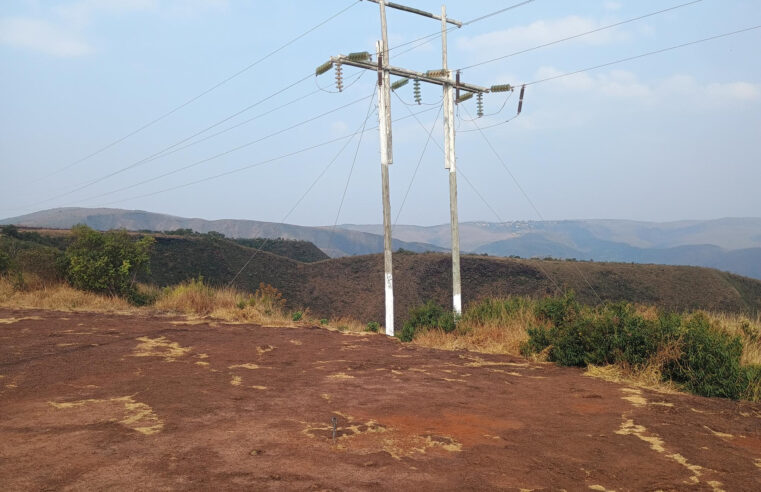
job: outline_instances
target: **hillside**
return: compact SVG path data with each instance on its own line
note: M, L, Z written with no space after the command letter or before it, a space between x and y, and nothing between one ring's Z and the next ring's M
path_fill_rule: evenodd
M58 208L0 220L0 224L15 224L21 226L65 229L80 223L98 230L118 229L122 228L133 231L164 231L182 229L188 229L201 233L218 232L229 238L278 238L311 242L331 257L383 252L383 239L382 235L325 227L310 227L249 220L208 220L196 218L186 218L149 212L102 208L97 209L81 208ZM433 251L442 251L446 249L427 244L394 240L393 248L418 252Z

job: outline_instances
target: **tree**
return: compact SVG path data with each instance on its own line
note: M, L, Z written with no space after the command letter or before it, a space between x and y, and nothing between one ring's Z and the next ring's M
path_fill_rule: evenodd
M149 253L155 238L150 236L134 239L123 230L102 233L80 224L72 228L74 240L65 253L67 278L74 287L85 290L130 298L135 294L134 282L137 274L141 271L149 271Z

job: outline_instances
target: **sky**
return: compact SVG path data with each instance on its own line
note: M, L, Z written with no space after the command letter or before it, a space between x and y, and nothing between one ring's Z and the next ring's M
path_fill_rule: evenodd
M343 66L343 92L337 92L333 70L316 78L313 70L334 55L374 50L380 35L379 6L368 1L102 0L5 0L0 11L0 218L58 207L114 207L209 219L234 218L311 225L382 222L380 160L375 72ZM461 70L462 81L482 86L527 84L522 113L516 116L518 92L485 94L483 118L476 118L476 98L455 107L459 218L463 221L559 220L600 218L657 221L761 216L761 57L761 28L559 78L552 77L761 24L761 3L757 0L705 0L541 48L536 47L690 1L536 0L448 31L448 68ZM415 103L411 83L392 94L394 161L390 168L392 221L400 224L433 225L449 222L448 171L444 169L441 88L423 83L421 105ZM441 68L441 37L410 43L440 30L437 20L387 9L391 65L419 71ZM521 2L449 0L447 15L464 23ZM404 0L407 5L440 14L440 1Z

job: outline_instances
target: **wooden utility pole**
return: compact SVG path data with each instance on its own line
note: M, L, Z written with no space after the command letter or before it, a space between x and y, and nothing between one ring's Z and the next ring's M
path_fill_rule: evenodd
M378 72L380 140L383 198L384 242L384 262L386 313L386 334L393 337L393 287L388 167L392 162L392 151L390 97L391 90L402 85L410 79L442 86L443 90L445 145L445 167L449 172L450 210L452 249L453 310L456 315L462 314L462 305L456 171L454 114L454 105L477 94L480 108L483 93L513 91L512 87L506 84L488 88L462 82L459 75L454 79L447 63L447 23L461 28L462 23L446 17L446 9L443 5L440 16L417 9L382 0L368 0L380 5L382 40L376 43L377 64L372 63L369 53L363 52L331 57L329 61L316 69L316 76L324 73L334 66L348 65ZM419 72L390 65L385 10L385 6L442 21L442 68L423 72ZM391 85L390 80L391 74L404 78ZM460 91L466 92L460 97Z

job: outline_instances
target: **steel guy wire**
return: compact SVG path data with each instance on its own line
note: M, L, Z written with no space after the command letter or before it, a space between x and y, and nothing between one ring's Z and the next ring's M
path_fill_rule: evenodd
M246 72L255 66L271 57L310 33L321 27L358 4L362 0L355 0L353 3L337 12L314 26L288 41L284 44L231 75L209 88L179 105L157 117L124 136L115 140L93 152L41 178L42 179L58 174L99 154L160 121L173 114Z
M650 13L611 24L592 30L580 33L529 48L491 59L482 61L468 66L460 67L460 71L501 60L514 56L564 42L598 32L653 16L696 4L704 0L694 0L692 1Z
M324 168L320 174L315 178L307 189L279 222L283 223L287 220L305 198L322 178L348 146L355 135L359 135L358 147L366 127L367 122L372 113L372 95L371 98L371 103L367 114L359 130L349 137L346 142ZM229 288L238 277L270 240L272 238L266 238L245 263L228 284ZM354 160L356 161L356 152ZM373 97L376 92L374 90ZM332 244L332 236L331 241Z
M492 152L501 164L510 177L531 206L539 218L543 221L545 221L544 217L525 191L507 165L504 160L494 147L489 139L475 121L474 124ZM586 277L576 265L574 265L577 272L601 304L603 301ZM472 117L466 107L462 108Z

